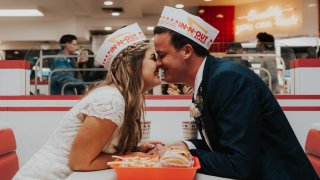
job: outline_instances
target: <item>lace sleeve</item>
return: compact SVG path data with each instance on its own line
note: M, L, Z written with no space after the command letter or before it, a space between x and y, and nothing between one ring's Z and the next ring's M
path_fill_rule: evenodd
M121 125L123 121L125 105L123 97L120 95L109 94L108 96L102 96L104 97L99 96L92 99L93 100L86 105L80 112L89 116L93 116L102 119L108 119L114 122L117 126L121 126Z

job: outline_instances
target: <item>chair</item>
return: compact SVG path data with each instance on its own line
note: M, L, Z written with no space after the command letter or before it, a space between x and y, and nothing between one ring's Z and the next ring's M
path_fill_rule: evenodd
M1 180L11 180L18 170L19 168L18 158L16 152L16 143L14 135L12 129L8 128L4 129L0 129L0 174Z
M307 136L305 147L306 154L314 168L319 177L320 177L320 130L318 129L310 129Z

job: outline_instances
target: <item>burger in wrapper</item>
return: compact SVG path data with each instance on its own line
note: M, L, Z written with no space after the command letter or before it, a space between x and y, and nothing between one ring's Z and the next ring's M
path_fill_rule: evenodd
M180 146L170 146L165 152L160 159L160 162L161 166L178 167L189 167L193 166L193 163L192 156L188 149L184 148Z

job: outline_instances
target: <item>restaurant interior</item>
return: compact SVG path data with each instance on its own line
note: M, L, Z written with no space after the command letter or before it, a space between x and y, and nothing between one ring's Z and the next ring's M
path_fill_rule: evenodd
M320 177L320 59L320 41L319 37L320 29L320 0L189 0L63 0L32 0L28 1L16 0L0 0L0 22L1 26L0 35L0 179L9 180L42 146L49 139L51 134L59 124L62 117L83 98L83 94L77 92L73 95L64 95L64 88L59 95L52 95L51 88L52 75L60 71L51 69L52 63L61 49L59 42L60 37L65 34L74 34L78 40L76 53L71 57L78 63L83 55L79 55L83 49L90 49L94 54L84 55L88 58L93 58L108 35L130 24L137 22L148 39L153 40L153 31L158 22L161 13L164 6L169 6L184 10L200 17L209 24L218 29L219 33L209 51L211 55L228 60L236 59L247 62L249 68L262 78L267 77L265 82L274 95L288 119L300 144L304 149L316 171ZM161 68L159 72L161 84L146 92L146 99L145 118L149 128L145 136L145 140L160 140L166 142L173 142L184 138L183 123L191 121L189 109L193 92L192 88L182 84L174 84L166 82ZM82 69L78 67L65 71L80 72L92 72L101 75L99 79L82 80L86 90L105 76L106 70L95 61L92 67ZM257 34L261 32L266 32L274 37L274 49L272 53L261 53L257 48ZM109 172L86 173L75 173L68 179L106 179L106 177L115 177L114 172ZM266 58L275 64L274 71L264 67L263 62ZM228 49L232 46L241 46L241 52L232 52ZM206 179L210 177L197 173L194 179ZM220 180L225 178L213 177ZM276 78L276 84L272 83Z

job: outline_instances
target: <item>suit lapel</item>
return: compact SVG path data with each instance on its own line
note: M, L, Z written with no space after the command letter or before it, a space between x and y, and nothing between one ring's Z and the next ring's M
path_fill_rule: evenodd
M208 121L212 121L212 120L208 114L210 110L207 106L208 106L207 102L209 97L207 92L208 81L210 74L210 72L215 70L216 64L216 60L214 56L209 55L205 63L202 81L200 86L202 91L201 93L203 101L202 102L201 117L198 118L201 119L201 123L203 130L204 131L200 131L202 135L202 137L206 142L212 151L214 149L214 145L216 144L215 132L216 127L212 127L213 123ZM207 118L209 117L210 119Z
M200 110L201 114L196 120L196 122L198 129L200 132L202 139L204 139L206 143L211 150L212 151L213 149L207 135L205 125L205 116L206 118L204 111L205 113L204 108L203 94L202 81L198 90L198 93L196 97L197 97L195 101L196 107Z

